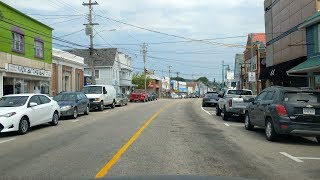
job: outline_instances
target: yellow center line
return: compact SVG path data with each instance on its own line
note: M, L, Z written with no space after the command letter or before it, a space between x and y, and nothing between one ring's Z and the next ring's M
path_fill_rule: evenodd
M122 155L132 144L148 126L157 116L165 110L171 105L174 103L171 103L162 108L150 118L146 121L142 127L130 138L128 142L119 149L117 153L113 156L111 160L104 165L100 171L96 174L95 178L101 178L105 176L112 167L118 160Z

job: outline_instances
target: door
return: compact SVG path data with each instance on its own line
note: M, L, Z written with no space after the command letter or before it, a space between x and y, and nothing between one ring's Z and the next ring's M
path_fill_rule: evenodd
M250 106L250 120L252 124L257 125L259 124L260 114L259 114L260 112L259 107L263 99L267 93L267 91L264 91L262 92L258 95L254 101Z
M126 95L124 94L122 94L123 98L123 103L126 104L128 103L128 99Z
M269 109L268 111L269 106L273 103L275 94L275 91L268 91L267 93L261 102L258 108L259 114L258 121L259 119L258 124L258 126L264 127L265 125L265 118L268 113L269 115Z
M105 85L104 87L103 85L102 90L103 95L102 95L104 100L104 104L107 105L111 104L110 103L110 96L109 98L110 94L108 91L107 92Z
M43 95L39 95L39 98L41 102L42 109L41 109L43 112L44 116L43 116L44 118L42 122L40 123L44 123L49 122L52 120L54 109L53 110L54 106L51 102L50 104L51 100L49 98Z
M81 93L77 93L77 100L78 108L78 112L82 113L83 112L86 110L86 104L85 100L82 96Z
M45 112L43 107L39 98L39 95L35 95L31 97L28 103L28 107L30 110L29 116L30 126L32 126L40 124L44 121ZM30 103L32 102L33 103L37 103L37 106L30 107Z

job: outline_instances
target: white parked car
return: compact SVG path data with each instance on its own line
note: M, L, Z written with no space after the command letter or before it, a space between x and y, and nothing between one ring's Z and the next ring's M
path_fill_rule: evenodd
M18 131L19 134L23 134L27 133L30 127L37 125L46 123L50 123L51 125L56 126L58 122L60 114L60 108L57 102L49 98L48 96L40 94L16 94L14 95L6 95L0 99L0 132Z

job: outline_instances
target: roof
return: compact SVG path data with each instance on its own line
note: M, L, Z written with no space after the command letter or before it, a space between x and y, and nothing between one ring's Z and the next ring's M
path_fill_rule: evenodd
M85 64L90 65L93 59L94 61L94 65L97 66L113 66L116 59L117 52L117 48L105 48L103 49L95 49L92 56L90 54L90 50L88 49L74 49L66 50L66 51L76 55L84 58L84 60Z
M53 28L33 18L29 16L14 8L5 3L4 4L1 0L0 3L0 5L4 6L9 9L29 19L46 27L52 30L53 30Z
M314 56L316 57L309 58L305 61L299 64L291 69L287 71L288 75L295 73L306 73L313 70L318 69L320 69L320 57L318 56Z
M303 28L311 26L316 24L320 22L320 13L318 10L314 15L310 17L301 24L300 24L298 28L300 29Z
M266 47L266 37L265 33L252 33L248 34L247 44L247 48L248 46L250 50L251 42L251 35L252 37L252 43L254 43L254 44L258 42L263 43L264 47Z
M301 92L299 91L306 92L317 92L313 90L308 88L302 87L293 87L277 86L272 86L265 89L266 90L277 88L285 91L296 91Z

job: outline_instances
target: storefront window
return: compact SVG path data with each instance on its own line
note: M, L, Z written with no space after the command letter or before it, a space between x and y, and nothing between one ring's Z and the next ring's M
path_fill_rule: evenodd
M17 80L15 81L14 90L14 94L19 94L23 93L23 81L21 80Z
M49 94L49 87L50 87L48 82L42 82L41 85L41 94Z

